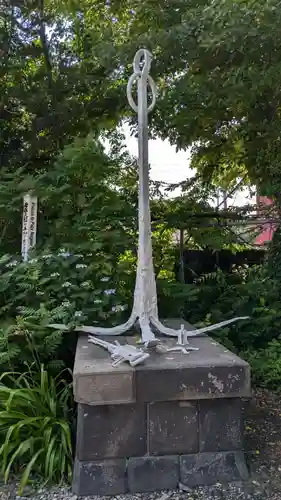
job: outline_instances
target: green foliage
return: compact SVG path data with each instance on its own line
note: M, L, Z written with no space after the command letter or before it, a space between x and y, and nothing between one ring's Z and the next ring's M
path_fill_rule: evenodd
M111 128L123 117L131 114L126 101L125 88L135 51L142 45L153 51L155 58L152 70L159 86L157 109L150 118L153 131L183 148L193 147L193 165L204 173L206 178L217 177L222 185L229 185L237 179L245 176L264 190L278 196L280 186L278 134L280 127L280 63L278 56L281 42L279 30L280 16L278 0L263 1L217 0L212 2L189 0L185 2L177 0L159 3L149 0L144 0L139 6L131 0L104 2L100 0L66 1L56 2L46 0L41 2L4 2L0 34L3 47L1 77L3 128L1 148L3 165L24 166L27 171L49 170L57 154L77 136L84 137L92 130L101 130L104 126Z
M132 237L128 236L135 229L136 175L135 160L128 155L124 149L121 137L111 135L109 149L107 153L99 140L92 136L82 139L78 139L64 149L62 153L57 157L52 170L36 177L35 189L40 199L41 215L39 219L39 245L49 243L53 248L57 248L61 245L73 245L77 250L80 241L80 250L88 244L95 255L101 251L115 257L123 251L130 248L132 244Z
M279 335L277 338L270 341L264 349L253 350L249 349L242 353L243 357L250 363L253 382L260 387L266 387L280 391L281 371L281 339Z
M207 180L215 176L220 183L228 186L237 179L245 176L269 194L280 197L280 152L279 143L280 117L280 61L278 57L281 43L279 27L280 13L278 0L258 0L252 1L228 0L175 2L172 10L169 3L157 5L148 0L136 12L130 27L128 39L142 41L152 49L157 57L156 70L161 77L160 87L163 92L158 107L158 111L153 118L157 130L179 146L185 148L189 146L193 148L193 166L203 171ZM170 51L173 46L173 58Z
M82 323L107 325L119 323L127 311L133 277L129 272L131 265L130 261L120 260L119 266L114 269L104 254L75 254L64 251L54 254L45 252L33 257L27 262L20 262L7 256L2 258L0 265L1 269L0 286L0 317L1 321L0 340L1 349L0 358L0 369L17 368L25 362L31 363L34 359L34 351L40 363L58 369L64 361L72 367L76 336L70 332L63 333L46 327L49 322L61 322L72 327Z
M23 2L3 0L1 7L0 44L2 49L1 86L1 166L25 166L26 172L48 170L58 152L76 136L85 136L91 130L100 128L103 123L114 123L118 118L119 109L117 92L113 85L114 79L112 61L105 62L91 54L91 47L84 32L82 18L77 16L76 23L66 11L63 15L47 1ZM102 43L102 33L96 24L95 31L95 47Z
M162 318L184 318L190 322L193 318L192 309L194 307L193 300L195 304L198 299L198 293L197 288L193 285L182 284L169 279L158 280L158 286L159 316Z
M71 479L72 467L72 433L70 424L73 405L72 392L71 386L62 372L57 378L50 377L43 365L39 371L31 367L29 371L25 373L6 372L0 377L0 447L1 469L6 483L12 473L19 473L21 477L19 492L20 496L30 478L40 477L49 482L59 482Z
M160 290L160 314L166 317L182 317L197 327L208 325L238 316L249 316L248 320L239 321L229 327L213 331L211 335L228 348L241 355L251 363L253 381L257 384L270 388L277 388L280 384L281 378L280 349L281 308L280 287L278 279L268 276L266 267L262 265L251 268L245 267L234 267L230 274L219 271L198 278L193 285L182 285L178 283L163 281Z
M45 252L34 256L27 262L12 260L8 257L2 268L1 281L2 302L0 308L0 316L4 319L14 317L20 314L25 318L27 322L32 322L33 310L38 310L32 324L37 323L39 318L49 312L52 316L52 320L63 320L74 323L88 320L94 322L108 320L112 321L116 310L112 311L113 306L121 306L122 288L124 282L120 281L119 294L116 289L118 274L126 271L126 261L120 262L120 267L114 269L105 254L75 254L62 250L55 254Z
M203 172L206 179L215 178L222 185L229 187L238 178L245 177L246 183L250 180L268 193L278 196L280 189L279 155L280 105L280 61L278 57L281 41L279 28L280 22L280 12L278 0L263 1L217 0L211 2L190 0L157 3L151 0L145 0L139 5L131 0L103 2L99 0L88 0L80 2L61 1L60 5L64 15L76 20L76 30L71 30L75 46L79 43L84 49L84 56L87 62L98 59L105 68L109 61L117 69L113 87L118 91L121 114L129 114L129 109L124 108L125 87L134 53L141 46L148 47L156 57L152 69L159 88L158 107L151 117L151 124L154 132L182 148L193 147L193 166ZM98 52L99 58L94 58L92 54Z
M39 197L37 248L49 246L56 249L64 245L83 248L98 252L102 250L112 255L132 246L132 232L135 228L136 202L136 168L135 161L124 149L121 137L117 134L110 134L107 154L99 139L89 135L84 139L78 139L66 147L53 161L52 168L43 172L35 172L27 177L24 169L18 169L12 173L5 169L1 171L0 205L1 217L0 249L2 253L20 253L20 242L22 199L23 194L30 190Z
M152 71L159 89L156 111L150 117L150 130L181 148L191 148L191 164L199 174L193 181L182 184L183 196L172 201L161 195L156 183L151 182L154 255L159 294L159 310L162 317L183 317L196 325L209 324L240 315L249 315L250 319L213 333L225 345L243 353L251 361L257 382L276 386L279 378L279 335L281 323L279 234L274 238L268 267L235 269L229 274L217 272L199 279L192 285L180 285L173 281L175 250L172 240L174 228L185 229L185 243L196 248L234 248L240 243L235 229L221 221L244 221L244 213L217 214L212 207L216 184L228 189L238 180L255 183L262 192L273 197L280 208L280 49L280 8L278 0L241 0L187 1L159 2L144 0L139 4L130 0L105 2L100 0L20 2L3 0L0 24L1 66L0 77L0 250L3 257L0 263L0 370L26 371L26 363L44 364L43 374L47 373L46 392L58 398L52 377L64 365L72 365L76 336L70 332L53 331L45 326L51 321L68 324L70 329L81 323L110 326L121 322L130 311L135 276L137 228L137 162L124 151L122 137L111 129L123 118L129 118L133 131L137 123L127 103L125 89L136 49L145 45L155 56ZM36 441L40 426L50 409L46 402L39 420L10 422L20 431L13 431L5 452L4 467L7 471L22 428L26 432L20 452L31 470L52 478L62 449L45 453L42 442ZM22 195L29 190L39 196L37 251L26 264L19 261ZM30 380L25 376L8 381L13 391L29 389L15 384ZM10 403L25 404L18 391ZM32 399L37 390L32 386L24 397ZM43 453L48 457L49 465L40 466ZM100 137L107 140L107 150L101 145ZM12 465L17 467L19 456L15 455ZM27 458L32 449L34 462Z
M264 347L277 336L281 326L281 310L278 284L266 275L263 265L250 268L245 267L239 268L234 268L232 273L227 274L220 271L201 277L194 286L194 294L190 302L187 296L185 315L190 318L191 322L198 325L202 323L207 325L237 316L249 316L249 319L213 333L214 336L224 342L226 338L239 352L248 348L255 349Z
M235 213L219 214L211 207L217 183L228 189L241 177L245 183L252 182L279 202L281 185L279 136L280 124L280 7L277 0L176 1L172 3L144 0L139 4L130 0L105 2L100 0L20 2L4 0L0 23L1 66L0 77L0 250L3 257L0 262L0 371L10 371L0 377L0 456L6 481L11 471L22 474L21 491L29 478L38 475L49 481L59 481L69 477L72 460L71 444L72 406L68 376L64 373L54 377L63 366L72 366L76 337L71 331L63 333L46 328L49 322L65 323L71 329L80 324L112 326L123 321L130 311L135 276L137 228L137 163L123 149L123 138L112 130L122 118L129 117L134 130L136 122L127 103L125 88L135 52L141 45L151 49L156 57L152 68L159 90L156 110L150 117L150 130L182 148L192 147L192 165L200 175L181 186L184 195L171 201L161 194L157 183L151 183L154 255L159 294L159 311L161 317L183 317L199 327L240 315L249 315L250 319L214 332L214 336L250 360L257 383L276 387L280 380L280 329L281 323L279 241L275 237L269 268L235 269L229 275L217 272L201 278L191 285L181 285L173 281L175 250L172 240L174 228L185 229L185 244L198 248L234 247L240 242L234 230L229 230L222 220L244 220L243 215ZM27 264L19 261L22 195L29 190L39 196L37 250ZM106 139L107 147L103 147L100 138Z
M53 331L42 326L40 322L35 325L35 317L39 322L43 318L38 315L36 309L31 311L33 324L28 323L23 317L17 317L14 323L8 324L0 329L0 372L10 369L17 370L24 370L28 364L34 361L46 363L46 367L54 373L56 373L63 368L65 360L58 358L63 341L63 337L62 332Z

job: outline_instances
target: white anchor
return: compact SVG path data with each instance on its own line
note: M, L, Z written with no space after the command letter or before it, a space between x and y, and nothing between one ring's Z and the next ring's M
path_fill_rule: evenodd
M152 111L156 103L156 86L149 73L152 59L151 53L145 49L140 49L135 55L133 63L133 73L129 79L127 87L127 96L130 106L138 115L138 154L139 176L138 219L138 228L139 232L138 243L138 255L133 307L129 319L123 324L110 328L91 326L77 326L75 330L91 334L88 341L93 342L91 335L110 336L120 335L130 330L138 322L141 332L142 341L146 347L156 346L159 342L154 333L155 330L162 334L178 338L177 346L168 349L185 353L199 349L188 345L187 338L197 336L217 329L247 317L238 317L206 327L186 331L182 325L180 331L167 327L160 322L158 314L156 282L153 264L149 194L148 132L148 113ZM137 93L138 101L136 105L132 95L132 88L135 81L137 85ZM51 324L52 328L68 330L67 326L59 324ZM150 88L152 100L148 107L148 88ZM157 349L157 351L167 352L167 348Z

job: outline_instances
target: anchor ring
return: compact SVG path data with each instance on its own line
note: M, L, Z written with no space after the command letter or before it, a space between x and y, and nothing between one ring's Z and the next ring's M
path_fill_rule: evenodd
M127 88L127 97L130 107L136 112L138 112L138 107L132 96L132 87L135 81L139 80L138 79L143 77L143 75L140 71L139 73L133 73L129 79L128 81ZM155 82L149 74L145 75L147 80L147 84L151 91L152 95L152 101L150 105L148 106L147 111L149 113L152 111L155 106L156 102L156 98L157 90Z

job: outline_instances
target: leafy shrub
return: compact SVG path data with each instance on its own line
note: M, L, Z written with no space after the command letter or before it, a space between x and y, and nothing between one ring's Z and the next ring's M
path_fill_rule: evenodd
M158 289L159 315L163 318L178 318L182 317L191 322L194 320L194 314L198 300L199 289L193 284L182 284L170 279L158 279Z
M212 331L211 335L230 349L236 352L249 361L252 371L252 381L258 385L270 388L278 388L281 383L281 340L280 336L281 322L281 307L280 286L277 280L267 274L266 266L257 266L250 268L245 266L234 268L232 273L227 274L219 270L202 277L193 285L165 284L163 296L166 310L171 314L171 307L175 307L179 314L196 326L204 326L237 316L249 316L249 320L245 320L232 324L230 327Z
M234 268L232 273L227 274L220 271L201 277L192 289L192 293L186 292L184 316L192 323L198 325L207 325L237 316L249 316L249 320L235 323L228 328L212 332L213 336L223 341L227 339L230 344L239 351L246 350L250 348L255 349L266 347L267 343L278 336L281 328L281 301L279 296L278 285L274 280L266 275L263 265L250 268L245 266Z
M252 379L256 384L270 388L278 388L281 384L281 340L280 336L281 322L281 307L280 286L277 280L267 274L266 266L256 266L252 268L244 266L234 268L232 273L227 274L219 270L201 277L193 285L182 285L178 283L163 281L160 288L160 314L167 317L183 317L196 327L213 324L237 316L249 316L248 320L239 321L226 328L212 331L211 335L228 348L236 352L249 361L252 371Z
M27 262L21 262L6 256L1 259L0 264L0 370L13 369L20 369L24 362L33 362L35 351L38 363L43 363L49 368L61 369L63 362L72 368L76 339L76 335L72 332L54 331L47 327L47 323L54 322L67 324L71 327L82 323L107 325L120 323L127 311L134 275L134 269L130 260L122 259L114 268L107 255L97 253L94 256L90 253L71 254L62 250L56 255L45 252L34 256Z
M270 341L265 349L247 350L240 354L250 363L252 371L252 381L259 386L274 389L280 391L281 387L281 337L279 337Z
M116 284L117 276L122 270L122 264L116 269L105 254L71 254L65 251L60 251L57 255L45 252L36 256L27 262L20 262L8 256L3 257L0 262L1 269L0 290L0 315L2 319L14 317L22 313L27 317L31 309L38 310L43 306L46 311L52 312L53 316L68 323L73 323L87 320L95 322L110 320L112 322L121 305L120 298L126 284L119 279L117 297Z
M30 477L38 476L49 481L60 482L71 477L72 465L71 416L73 405L71 386L62 373L56 378L50 376L42 364L39 372L31 368L27 373L3 373L0 379L0 456L4 478L7 483L11 472L20 473L21 477L19 492L21 494Z
M44 321L43 311L32 310L32 324L28 322L28 318L21 317L17 317L13 323L0 328L0 372L7 370L11 370L15 371L20 370L21 372L26 370L26 365L29 365L35 361L40 364L44 362L46 367L51 373L55 373L61 370L64 366L64 360L60 358L60 349L63 343L63 332L57 330L55 331L43 326L40 321ZM38 323L34 324L37 317Z

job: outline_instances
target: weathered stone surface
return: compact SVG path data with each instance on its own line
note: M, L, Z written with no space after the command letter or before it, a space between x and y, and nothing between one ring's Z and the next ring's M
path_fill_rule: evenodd
M198 446L197 404L193 402L177 401L161 402L148 405L148 452L152 455L159 455L183 453L195 453L199 451Z
M126 470L126 459L117 459L115 460L111 460L99 462L82 462L78 460L75 461L74 470L73 483L72 487L75 494L79 496L106 495L112 495L126 493L127 489Z
M190 338L191 345L199 347L199 351L186 355L180 353L158 354L152 351L150 356L143 365L133 368L127 363L118 366L113 369L109 355L103 348L88 343L86 337L81 337L78 342L74 371L74 397L77 402L93 405L104 404L116 404L137 402L148 402L239 397L250 397L250 372L248 364L208 337L200 337ZM136 344L136 337L119 337L120 342ZM175 339L165 337L162 342L168 346L175 345ZM108 338L110 342L116 338Z
M170 455L171 456L155 457L129 458L128 462L128 480L129 490L132 492L140 492L160 490L170 489L174 489L177 487L179 480L179 470L178 457Z
M200 442L199 440L200 451L223 451L238 450L243 448L243 436L242 413L242 404L240 399L232 398L234 399L212 400L199 401L199 432Z
M96 406L83 405L79 404L78 409L77 436L76 456L80 460L96 460L99 458L125 458L131 456L141 456L145 455L147 450L146 443L146 409L145 405L136 405L128 404L124 405Z
M74 397L76 402L92 405L96 405L130 403L135 401L134 370L129 364L122 364L117 367L112 367L112 361L108 352L104 349L93 344L88 343L88 338L80 335L77 344L73 377Z
M246 479L247 473L243 453L241 411L240 398L250 398L250 372L248 364L208 337L202 336L191 338L190 344L199 348L199 352L193 352L187 356L180 353L157 354L152 350L144 365L133 368L127 363L113 368L110 356L104 349L89 343L83 335L78 342L74 371L74 395L78 405L78 422L76 456L73 485L74 492L80 496L124 494L129 488L132 493L176 488L180 479L186 486L207 485L218 481L225 482ZM119 342L136 344L136 337L119 337ZM164 337L161 341L168 346L175 346L175 339ZM106 339L114 342L115 337ZM180 321L175 327L180 328ZM173 326L169 320L168 326Z
M159 354L152 353L150 358L146 362L145 366L139 366L136 370L136 397L138 401L148 401L186 400L237 397L250 397L250 371L247 363L208 337L190 338L190 344L195 347L199 347L199 351L193 352L186 356L181 353L169 353L169 356L163 354L160 361ZM171 338L163 341L168 345L174 344Z
M246 480L248 477L248 471L246 466L243 452L226 452L200 453L196 455L182 455L180 458L180 481L187 486L191 487L215 484L217 482L225 483L240 480Z

